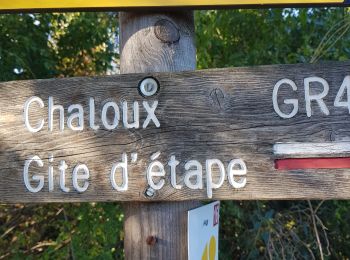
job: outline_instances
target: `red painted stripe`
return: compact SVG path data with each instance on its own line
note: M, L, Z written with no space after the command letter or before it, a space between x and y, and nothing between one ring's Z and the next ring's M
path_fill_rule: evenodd
M283 159L279 159L275 160L275 169L282 170L308 169L339 169L350 168L350 157L346 157L348 158L303 158Z

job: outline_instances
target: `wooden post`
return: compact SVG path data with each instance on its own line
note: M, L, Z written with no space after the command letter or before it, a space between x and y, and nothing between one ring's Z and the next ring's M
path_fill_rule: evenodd
M196 51L194 41L194 30L193 11L179 11L166 13L160 12L146 12L120 13L120 26L121 48L120 69L121 73L166 72L192 70L196 69ZM125 219L124 225L125 239L124 246L126 259L187 259L187 210L200 206L200 202L189 201L189 202L135 203L124 203Z

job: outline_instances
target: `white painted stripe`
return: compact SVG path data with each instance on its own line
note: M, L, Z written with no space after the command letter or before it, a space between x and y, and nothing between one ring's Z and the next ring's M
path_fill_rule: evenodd
M332 142L328 143L276 143L273 147L273 151L275 155L306 155L310 154L327 155L331 155L345 153L350 153L350 142Z

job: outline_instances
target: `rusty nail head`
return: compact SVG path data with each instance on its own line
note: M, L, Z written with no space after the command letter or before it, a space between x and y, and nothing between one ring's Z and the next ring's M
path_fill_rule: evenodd
M146 241L147 245L154 246L157 242L157 237L153 236L148 236L146 239Z

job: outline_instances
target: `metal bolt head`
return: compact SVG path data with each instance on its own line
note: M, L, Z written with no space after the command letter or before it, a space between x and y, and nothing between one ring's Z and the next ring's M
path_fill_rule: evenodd
M158 92L159 88L159 84L156 79L152 78L153 77L149 77L142 80L139 85L139 91L141 95L145 97L149 97L154 95Z
M149 187L148 187L145 192L146 193L144 193L146 197L151 198L155 195L155 190L153 188Z

